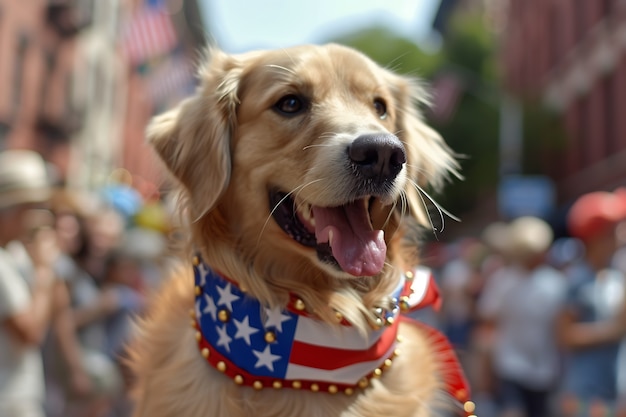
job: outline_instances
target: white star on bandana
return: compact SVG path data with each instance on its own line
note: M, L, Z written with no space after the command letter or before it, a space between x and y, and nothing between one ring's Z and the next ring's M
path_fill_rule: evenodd
M226 287L222 288L218 286L216 288L219 294L218 305L226 305L231 312L233 311L232 303L240 298L240 297L232 293L231 284L227 282Z
M273 363L281 358L279 355L275 355L271 353L270 349L270 345L266 345L266 346L263 352L253 350L253 354L257 357L257 361L254 368L259 368L263 366L267 367L270 371L274 371Z
M224 326L220 327L216 327L219 337L219 339L216 344L223 347L230 353L230 345L228 345L232 342L232 338L227 334L227 328L225 324Z
M237 339L241 338L245 340L246 344L249 346L251 345L250 336L251 335L256 333L260 330L249 325L249 317L246 315L242 321L235 319L233 320L236 327L237 331L234 337Z
M277 331L282 332L282 323L286 321L290 320L290 316L283 314L283 311L277 307L272 309L264 308L267 316L265 323L266 328L275 327Z
M205 300L207 304L205 308L203 309L203 313L210 313L213 320L215 321L217 318L217 308L212 297L209 295L205 293L204 296Z

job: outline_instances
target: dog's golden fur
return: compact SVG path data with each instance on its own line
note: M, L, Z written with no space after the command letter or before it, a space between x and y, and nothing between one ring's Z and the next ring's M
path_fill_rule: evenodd
M290 293L298 294L309 310L328 323L336 323L337 312L363 332L367 332L374 318L372 311L396 287L400 274L411 262L402 243L411 226L411 218L428 226L421 187L438 186L448 173L455 172L455 163L444 141L422 121L416 106L425 96L418 83L383 69L356 51L338 45L308 46L231 56L214 49L209 52L199 72L201 83L196 93L173 110L155 118L148 128L148 139L182 188L193 248L207 264L232 279L262 303L271 306L284 306ZM400 324L401 352L387 372L364 390L358 390L351 396L288 390L260 390L239 386L209 366L199 354L189 316L194 297L193 279L189 267L167 282L154 298L131 351L132 366L138 377L136 417L197 416L413 416L432 416L445 395L436 349L416 326ZM273 220L267 193L276 188L288 193L298 207L314 206L329 207L346 204L355 195L340 165L346 149L359 134L395 134L406 151L406 162L390 187L371 201L369 212L374 229L383 230L387 249L384 267L373 277L354 277L319 260L314 250L294 242ZM284 96L302 101L287 101L285 110L276 107Z

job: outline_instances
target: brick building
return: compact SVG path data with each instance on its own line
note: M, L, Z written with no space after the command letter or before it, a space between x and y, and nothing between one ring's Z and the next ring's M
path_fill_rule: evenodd
M538 97L560 115L566 135L566 146L556 154L551 154L544 164L544 171L556 181L560 202L566 202L582 193L598 189L609 189L626 184L626 118L623 113L626 108L626 0L508 0L502 16L504 29L501 33L501 50L505 88L519 97Z
M176 65L178 71L168 70L167 64L191 61L199 44L203 43L203 28L196 0L0 0L0 148L28 148L37 150L49 161L57 166L63 179L73 186L92 188L101 185L116 168L123 168L134 176L150 182L159 182L159 177L154 158L144 144L144 128L154 111L167 100L175 100L186 94L194 82L190 65ZM125 52L125 28L136 23L136 18L143 10L155 4L163 7L166 23L171 23L172 41L162 50L141 56L142 61L132 61ZM154 93L154 85L161 89L160 96Z

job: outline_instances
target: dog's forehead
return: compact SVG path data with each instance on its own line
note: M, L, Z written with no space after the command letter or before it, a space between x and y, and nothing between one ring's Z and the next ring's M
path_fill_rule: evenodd
M383 70L367 57L361 53L349 48L333 44L322 46L309 45L259 53L250 61L248 69L256 81L265 85L293 85L326 86L330 91L339 85L358 90L370 89L383 83L382 74Z

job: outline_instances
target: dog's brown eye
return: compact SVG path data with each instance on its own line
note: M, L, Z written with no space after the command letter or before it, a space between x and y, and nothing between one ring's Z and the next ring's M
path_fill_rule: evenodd
M374 107L376 111L376 112L381 119L384 119L387 115L387 107L385 101L382 99L375 99L374 102Z
M299 113L304 110L305 106L302 99L295 95L291 94L283 97L276 103L274 107L280 112L287 115L294 115Z

